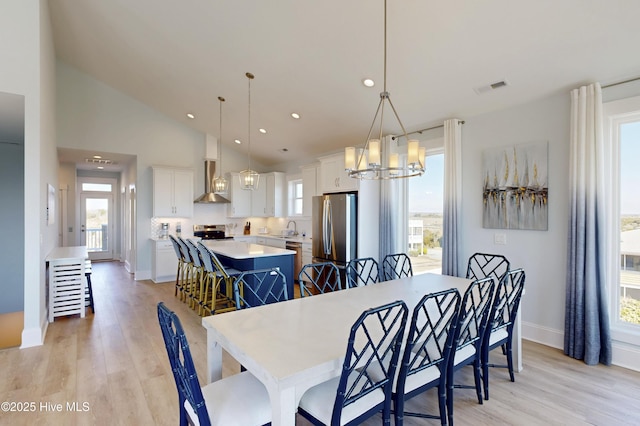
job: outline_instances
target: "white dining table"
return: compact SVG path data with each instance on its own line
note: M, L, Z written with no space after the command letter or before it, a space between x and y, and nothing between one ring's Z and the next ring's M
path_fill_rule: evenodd
M212 382L222 378L222 349L226 350L230 355L264 384L268 392L272 407L272 426L295 426L297 406L304 392L313 386L340 375L346 349L350 328L364 310L398 300L404 300L410 312L425 294L457 287L462 295L471 281L467 279L435 274L421 274L411 277L389 281L237 311L220 314L203 318L202 323L207 332L208 380Z

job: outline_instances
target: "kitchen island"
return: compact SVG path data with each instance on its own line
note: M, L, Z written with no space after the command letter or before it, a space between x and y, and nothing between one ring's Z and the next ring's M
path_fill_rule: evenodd
M288 297L293 299L294 269L294 259L295 251L245 242L226 240L202 240L202 243L215 253L221 262L227 266L241 271L245 271L278 267L285 277L286 281Z

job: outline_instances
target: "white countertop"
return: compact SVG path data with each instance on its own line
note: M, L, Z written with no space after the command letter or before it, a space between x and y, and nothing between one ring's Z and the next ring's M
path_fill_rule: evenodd
M235 259L242 259L277 256L288 255L295 255L295 251L273 247L237 241L227 240L203 240L202 242L215 253Z
M66 247L57 247L53 249L47 256L45 260L48 261L60 260L73 259L84 259L88 258L87 246L68 246Z
M253 238L251 237L262 238L267 238L276 240L280 240L296 242L311 244L311 237L293 236L284 236L268 234L251 234L249 235L237 235L233 238L240 238L245 237Z

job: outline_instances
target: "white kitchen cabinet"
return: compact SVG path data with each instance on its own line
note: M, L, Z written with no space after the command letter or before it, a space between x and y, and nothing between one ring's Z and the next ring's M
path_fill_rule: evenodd
M344 168L344 154L342 153L319 158L320 162L321 188L323 193L357 191L359 188L359 180L350 177Z
M239 173L230 173L226 176L229 182L229 191L228 193L230 202L228 206L227 215L229 217L239 217L243 218L252 216L251 204L252 205L252 191L242 189L240 186Z
M302 266L307 265L312 263L312 247L311 242L303 242L302 245L301 255L302 259Z
M163 240L153 239L152 264L152 281L155 283L175 281L177 272L178 260L174 249L170 240Z
M193 217L193 207L194 193L193 170L167 167L152 167L153 179L153 217Z
M318 193L319 168L318 164L309 165L301 167L302 172L303 192L303 204L302 217L311 217L312 211L312 196L321 195L323 192Z
M267 217L267 188L268 184L265 174L260 174L258 189L251 191L251 217Z
M228 217L285 217L285 202L284 198L285 190L285 174L280 172L261 173L258 188L252 191L240 189L239 173L230 173L228 178L230 183L229 186L229 197L231 202L228 208Z
M281 172L273 172L262 175L265 179L266 199L266 217L285 217L286 213L285 196L286 192L285 183L285 174Z

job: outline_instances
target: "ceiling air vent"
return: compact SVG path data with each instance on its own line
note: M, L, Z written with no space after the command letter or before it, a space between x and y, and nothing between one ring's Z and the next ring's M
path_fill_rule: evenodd
M502 80L483 86L474 88L474 90L478 95L482 94L495 90L505 87L509 85L507 81L506 80Z

